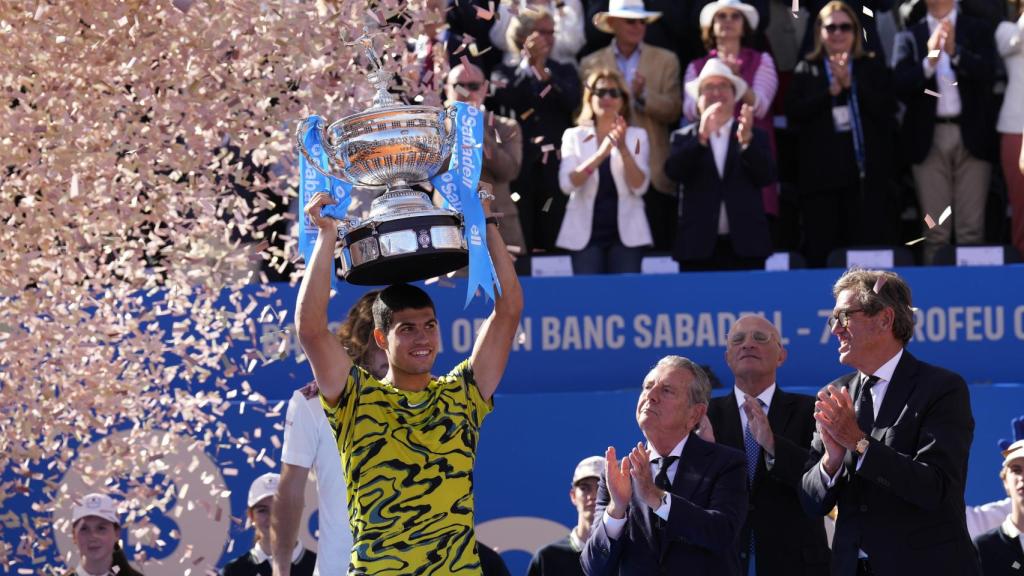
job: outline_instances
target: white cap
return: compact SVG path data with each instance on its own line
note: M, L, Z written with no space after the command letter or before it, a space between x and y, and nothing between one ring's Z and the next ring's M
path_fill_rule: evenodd
M609 0L609 10L598 12L593 16L592 21L595 27L600 31L611 34L614 33L612 29L607 22L607 18L611 17L629 19L642 19L649 23L656 21L662 14L661 12L647 11L642 0Z
M739 11L747 21L751 29L756 30L759 22L759 14L756 8L752 5L743 3L741 0L717 0L704 6L700 13L699 20L701 28L710 28L715 14L722 9L733 9Z
M1004 458L1003 467L1007 466L1014 460L1024 458L1024 439L1015 442L1009 446L1006 450L1002 451L1002 454Z
M582 479L593 477L599 478L605 469L606 463L606 458L599 456L592 456L584 459L577 464L573 476L572 484L574 485Z
M277 473L266 473L255 480L251 485L249 489L247 501L247 507L251 508L260 501L267 497L276 495L280 477Z
M118 516L117 506L114 500L105 494L97 493L92 493L83 497L80 503L73 504L72 511L72 523L76 522L80 519L89 516L94 516L108 521L115 524L120 524L120 520Z
M735 93L735 99L738 103L747 90L747 83L741 78L733 73L730 67L718 58L712 58L707 60L698 77L686 83L685 88L686 92L696 101L699 97L701 85L708 79L712 77L723 77L730 81L733 85Z

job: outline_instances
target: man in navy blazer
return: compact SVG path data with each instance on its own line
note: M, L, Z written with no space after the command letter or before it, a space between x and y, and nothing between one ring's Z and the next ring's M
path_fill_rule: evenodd
M800 484L809 456L809 449L814 430L814 397L785 391L776 384L776 371L786 361L787 353L777 328L763 316L744 315L729 328L726 361L736 381L732 393L711 399L706 422L701 424L699 432L703 438L746 452L750 504L747 520L741 531L739 556L743 575L772 576L826 576L829 571L829 551L822 515L812 516L805 514L799 499Z
M839 360L857 371L839 378L818 393L815 416L817 427L811 450L815 458L802 478L801 499L807 512L820 516L839 506L832 546L832 575L839 576L934 574L978 575L979 565L966 528L964 495L969 453L974 427L968 390L962 376L918 360L904 349L914 332L914 316L909 286L896 273L854 269L847 271L832 288L837 302L828 323L839 344Z
M707 376L699 366L684 357L668 356L661 359L645 378L636 410L636 419L647 440L647 446L639 443L618 462L614 446L606 450L606 472L599 483L594 526L580 558L587 576L678 574L718 576L738 575L737 539L747 511L747 494L744 455L737 450L705 441L692 432L705 415L710 395L710 384Z
M734 74L726 64L716 58L708 61L697 78L686 84L686 90L696 99L700 120L673 133L669 156L665 164L665 174L682 185L681 215L673 255L684 270L763 269L765 259L772 251L768 220L763 207L762 188L776 181L776 171L765 133L753 127L753 108L743 104L737 121L734 117L736 104L747 90L746 82Z

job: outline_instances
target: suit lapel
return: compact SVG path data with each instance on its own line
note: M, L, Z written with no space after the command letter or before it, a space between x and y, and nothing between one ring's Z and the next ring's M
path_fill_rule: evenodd
M906 400L916 385L914 375L917 370L918 361L905 349L901 358L886 389L884 397L872 430L872 438L881 439L887 429L892 426L902 409L906 404Z
M739 412L740 409L734 391L724 398L724 409L723 428L721 432L715 431L718 442L742 450L744 449L744 435L741 418Z

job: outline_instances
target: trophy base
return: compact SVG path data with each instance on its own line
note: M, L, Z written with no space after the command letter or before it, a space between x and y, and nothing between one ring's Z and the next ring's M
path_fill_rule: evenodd
M463 235L463 222L460 214L431 207L414 214L384 219L371 219L342 234L342 248L339 270L347 282L356 285L384 285L428 279L462 268L468 264L468 252Z

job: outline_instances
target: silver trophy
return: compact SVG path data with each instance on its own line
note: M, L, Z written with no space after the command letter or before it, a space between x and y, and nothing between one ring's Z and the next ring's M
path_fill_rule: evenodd
M428 106L400 104L387 90L392 75L384 70L369 34L364 34L354 42L362 46L373 69L368 76L376 91L372 105L362 112L347 116L327 125L320 134L328 159L328 171L324 171L305 148L303 138L310 120L301 123L296 133L297 146L310 165L322 174L344 180L355 186L382 188L382 193L373 200L367 218L346 217L339 228L341 242L340 269L347 282L359 285L383 285L431 278L467 266L468 253L463 231L463 216L460 212L434 207L426 193L411 189L410 184L426 181L438 173L451 152L455 136L455 110Z

